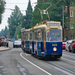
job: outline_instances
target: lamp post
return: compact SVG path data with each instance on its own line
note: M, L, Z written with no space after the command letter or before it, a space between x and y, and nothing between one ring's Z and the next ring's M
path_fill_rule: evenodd
M62 22L63 34L63 41L64 39L64 6L62 6Z

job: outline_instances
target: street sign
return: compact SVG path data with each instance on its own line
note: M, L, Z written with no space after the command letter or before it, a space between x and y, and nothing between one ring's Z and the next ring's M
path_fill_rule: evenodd
M17 38L19 38L19 35L17 33Z

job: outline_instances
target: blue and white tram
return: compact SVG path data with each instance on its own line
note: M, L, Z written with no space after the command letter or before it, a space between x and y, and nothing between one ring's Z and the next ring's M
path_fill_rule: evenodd
M49 57L50 58L51 57L56 58L60 58L62 55L62 27L60 22L52 21L44 21L42 22L38 24L37 24L33 27L32 28L30 31L30 40L29 40L31 44L30 45L31 49L31 53L37 56L42 57Z

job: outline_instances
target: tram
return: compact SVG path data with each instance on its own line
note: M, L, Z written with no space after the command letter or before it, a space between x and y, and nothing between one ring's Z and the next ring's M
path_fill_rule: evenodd
M52 21L44 21L42 22L38 24L37 24L33 27L32 28L30 31L30 35L32 35L29 37L33 39L29 39L32 41L32 54L37 55L35 56L45 57L49 57L60 58L62 55L62 27L60 22Z
M30 34L30 29L28 29L22 28L21 31L21 47L24 52L29 52L30 53L31 52L30 49L31 51L30 46L30 40L29 42Z
M38 56L36 57L41 57L52 58L50 57L55 58L60 58L62 55L62 27L60 22L52 21L45 21L38 23L33 27L30 29L29 28L29 32L26 32L25 35L25 39L28 38L28 40L25 40L25 44L27 44L27 46L25 47L25 51L26 50L30 49L29 50L32 55Z
M23 51L25 50L24 47L25 42L25 38L24 31L25 33L25 28L22 28L21 31L21 47Z

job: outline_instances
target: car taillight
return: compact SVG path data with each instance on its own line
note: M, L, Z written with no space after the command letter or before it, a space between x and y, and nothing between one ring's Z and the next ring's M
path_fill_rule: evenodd
M25 44L25 41L24 42Z
M8 42L7 43L8 45Z
M65 46L67 44L62 44Z

